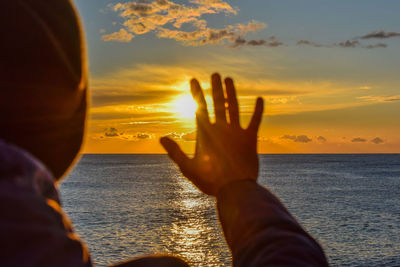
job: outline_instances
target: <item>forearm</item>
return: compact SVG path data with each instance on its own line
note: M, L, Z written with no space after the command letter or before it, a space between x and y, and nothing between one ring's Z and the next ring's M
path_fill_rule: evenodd
M244 181L235 182L227 186L220 191L217 197L218 210L221 223L228 244L232 251L234 266L258 266L266 264L280 264L300 266L328 266L327 261L321 248L315 240L305 232L297 222L275 196L266 189L255 182L250 180L242 180Z

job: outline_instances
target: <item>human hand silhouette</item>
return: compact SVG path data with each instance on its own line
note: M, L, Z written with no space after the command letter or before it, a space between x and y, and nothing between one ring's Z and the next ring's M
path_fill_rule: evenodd
M203 192L209 195L216 196L223 187L237 180L257 180L259 167L257 151L257 134L262 117L263 111L263 98L257 98L255 110L250 123L247 129L241 128L239 120L239 109L233 80L229 78L225 79L225 83L227 99L225 99L220 74L212 74L212 92L214 104L215 116L215 123L210 122L204 95L199 83L196 79L191 80L191 91L193 98L198 102L198 109L196 115L197 127L196 148L194 157L190 158L184 153L176 142L166 137L160 139L161 143L168 153L170 157L179 167L184 176L186 177ZM227 111L229 115L229 123L226 115ZM224 101L227 101L227 109Z

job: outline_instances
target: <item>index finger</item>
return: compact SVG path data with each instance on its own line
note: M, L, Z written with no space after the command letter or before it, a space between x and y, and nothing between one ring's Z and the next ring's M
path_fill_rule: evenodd
M204 119L204 120L209 121L209 117L207 108L207 104L205 99L203 91L199 83L196 79L192 79L191 82L191 92L193 97L198 104L198 107L197 114Z

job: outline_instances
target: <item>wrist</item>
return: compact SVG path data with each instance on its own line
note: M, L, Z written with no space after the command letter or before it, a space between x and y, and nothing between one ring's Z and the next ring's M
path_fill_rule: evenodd
M232 181L222 186L218 191L215 196L217 199L217 200L219 199L228 192L234 190L236 190L236 188L240 188L247 185L248 184L257 184L257 181L253 179L249 178L245 179L236 180Z

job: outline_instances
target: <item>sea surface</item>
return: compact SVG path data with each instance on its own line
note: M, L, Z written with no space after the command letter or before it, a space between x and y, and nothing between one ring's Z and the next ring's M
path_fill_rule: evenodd
M87 154L82 157L79 163L60 186L64 209L74 223L75 229L88 246L94 262L100 267L144 254L161 253L177 255L185 259L193 266L228 266L232 263L230 253L226 245L217 220L214 199L204 195L182 177L177 169L165 155L121 155ZM400 154L391 155L377 154L335 155L331 154L309 155L260 155L260 173L259 182L269 188L278 196L307 231L311 233L320 243L324 249L332 266L400 266Z

